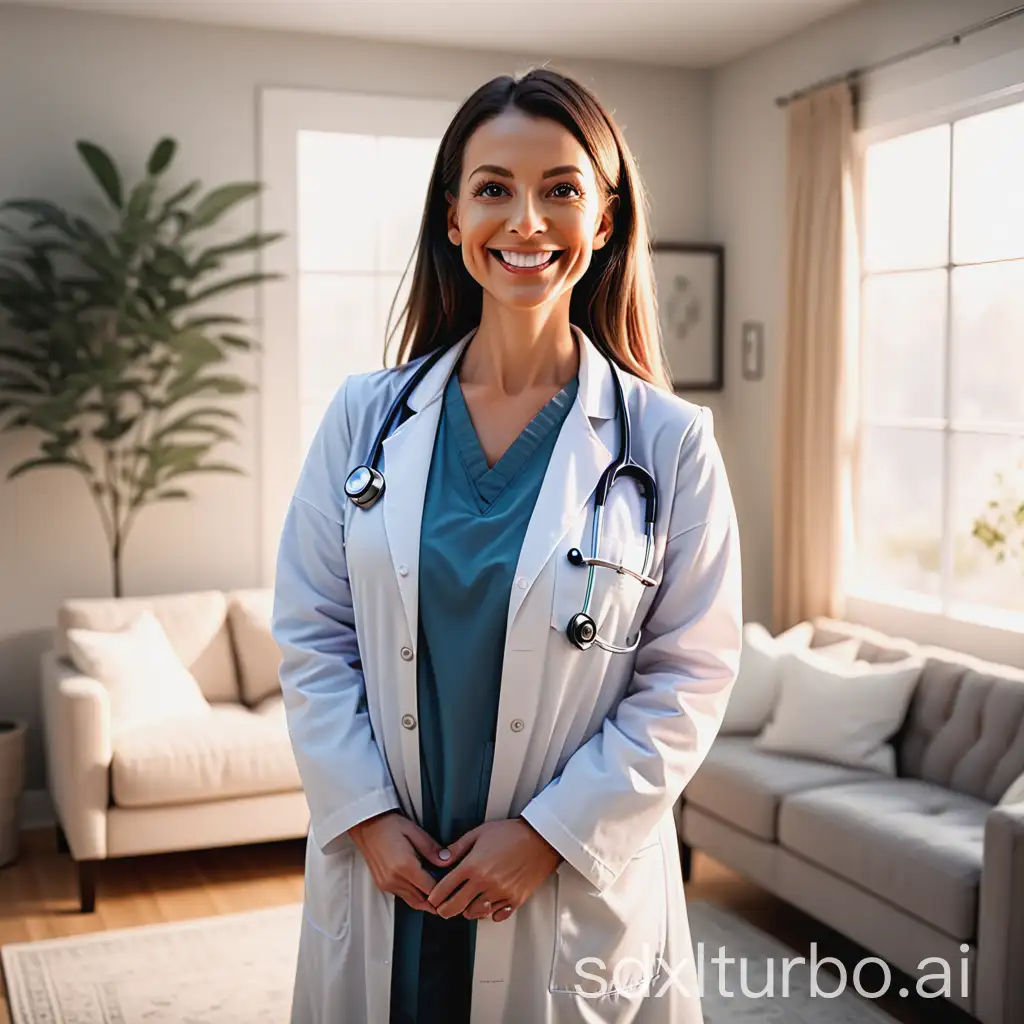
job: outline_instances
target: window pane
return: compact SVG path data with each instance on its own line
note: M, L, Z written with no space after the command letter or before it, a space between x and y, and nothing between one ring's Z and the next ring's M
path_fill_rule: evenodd
M376 178L380 206L380 253L379 270L403 272L412 255L417 239L431 172L440 140L425 138L380 137Z
M865 408L870 416L944 417L944 383L946 315L946 270L910 272L866 278L864 285L864 382Z
M377 142L375 137L343 133L303 131L298 136L297 174L298 178L298 236L299 268L303 271L372 271L376 266L378 237L377 222L378 198L375 186L375 173Z
M943 433L938 431L886 428L867 428L862 439L859 491L857 571L861 587L872 592L907 591L930 595L939 595L941 563L941 493Z
M963 434L954 436L953 458L955 553L952 599L976 606L984 606L1024 612L1024 522L1017 524L1016 515L1024 503L1024 440L993 435ZM1009 544L990 547L979 537L972 535L979 519L980 532L987 537L991 527L1007 538Z
M383 333L379 326L376 282L373 277L320 274L304 274L299 280L300 394L304 401L332 395L349 374L380 368L383 364Z
M953 262L972 262L1024 256L1024 102L961 120L954 125L953 216Z
M954 367L953 414L956 418L971 421L1024 423L1024 261L955 268L952 279L952 336Z
M864 207L865 226L864 259L867 270L878 270L942 266L948 262L949 164L950 125L941 125L871 145L866 152Z

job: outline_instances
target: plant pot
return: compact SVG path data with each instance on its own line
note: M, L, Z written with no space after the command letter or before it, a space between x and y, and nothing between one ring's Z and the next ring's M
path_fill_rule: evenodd
M24 723L0 719L0 867L12 862L18 857L20 838L20 801L25 779L25 757L27 728Z

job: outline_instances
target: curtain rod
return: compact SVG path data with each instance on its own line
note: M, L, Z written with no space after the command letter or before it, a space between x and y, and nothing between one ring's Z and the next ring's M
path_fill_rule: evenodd
M785 107L790 103L805 96L844 81L855 83L864 75L908 60L928 52L948 46L958 45L964 38L1024 14L1024 3L968 26L956 32L934 41L878 61L817 82L784 96L777 97L775 102L778 107Z

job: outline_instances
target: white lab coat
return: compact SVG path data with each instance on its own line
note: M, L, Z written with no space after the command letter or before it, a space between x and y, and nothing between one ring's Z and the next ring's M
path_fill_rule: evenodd
M643 643L632 655L578 650L567 641L564 628L583 605L587 571L565 557L574 545L589 554L593 492L620 441L610 366L580 332L579 393L557 439L526 534L510 599L487 821L522 814L565 859L508 922L479 921L473 983L472 1024L702 1024L672 808L718 732L738 665L741 637L740 551L733 502L708 411L622 373L632 424L632 457L654 473L660 492L651 575L661 582L651 589L611 570L597 569L590 609L601 636L621 645L643 623ZM347 473L362 462L410 366L349 377L338 391L315 437L286 517L277 570L272 630L283 651L281 679L290 736L312 817L306 850L304 910L292 1014L292 1024L385 1024L388 1020L395 897L381 893L346 829L391 807L421 821L417 692L418 557L423 500L445 383L469 335L442 357L408 399L413 414L384 444L385 494L370 511L356 508L343 494ZM642 503L633 481L619 480L606 504L600 553L640 569L645 546Z

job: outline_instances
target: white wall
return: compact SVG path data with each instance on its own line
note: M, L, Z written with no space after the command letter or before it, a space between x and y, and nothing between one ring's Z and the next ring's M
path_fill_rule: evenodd
M168 133L180 141L177 178L200 177L207 186L257 175L256 89L270 85L462 99L487 78L552 58L552 54L502 55L354 42L330 37L226 29L2 5L0 12L0 198L29 195L76 203L90 186L73 147L76 139L87 138L109 149L133 178L157 138ZM101 527L79 477L69 472L44 471L0 485L0 716L27 717L31 725L28 789L45 785L39 738L38 661L62 598L110 594L109 570ZM247 424L241 446L224 452L248 472L245 477L210 477L193 484L197 501L153 507L143 514L127 548L124 577L127 594L257 585L259 577L259 450L257 398L236 404ZM655 230L665 239L708 240L708 75L604 62L553 62L591 85L613 111L636 155L651 194ZM32 451L29 441L0 434L0 476ZM225 232L231 236L255 229L256 207L237 213ZM250 318L256 311L255 296L234 299L230 308ZM246 359L238 370L255 380L257 365Z
M727 256L727 387L721 398L721 418L726 423L730 474L736 496L744 550L746 615L768 622L771 606L772 488L777 411L778 359L783 326L785 219L785 113L774 105L775 97L828 77L934 40L1008 8L1006 0L876 0L850 10L713 72L711 114L711 235L725 244ZM963 40L959 47L944 49L868 77L864 86L861 124L864 128L904 120L1024 82L1024 17ZM741 380L739 334L742 321L759 320L766 324L766 377L758 383ZM992 637L966 638L963 647L991 657L1007 654L1006 643L991 645ZM916 624L920 639L954 641L927 634ZM915 629L902 620L902 629Z

